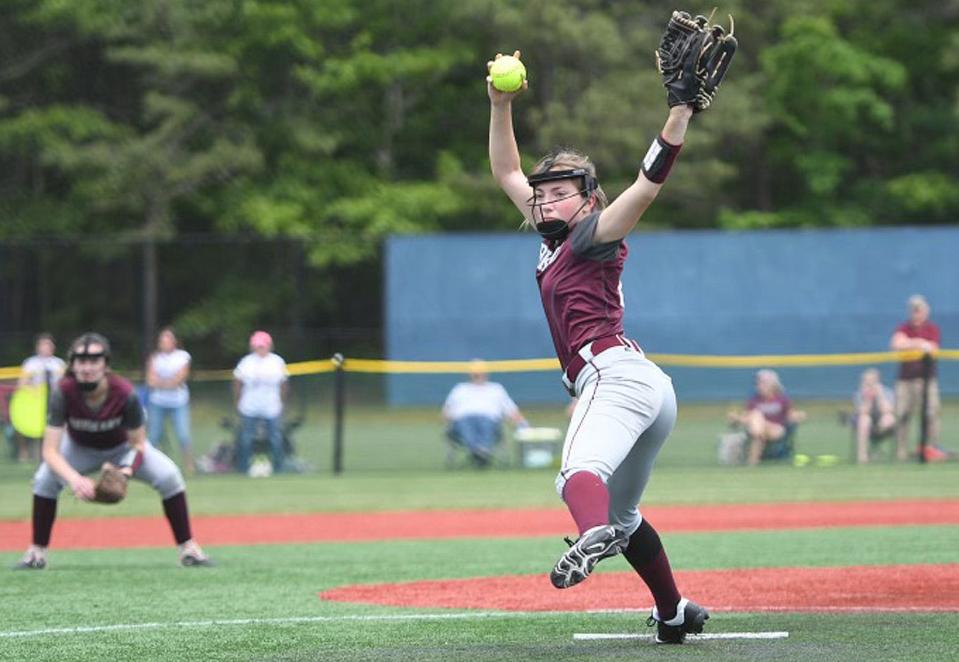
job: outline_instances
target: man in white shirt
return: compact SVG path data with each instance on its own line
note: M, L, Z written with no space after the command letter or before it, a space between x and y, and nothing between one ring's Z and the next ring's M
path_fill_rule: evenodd
M250 338L250 353L241 360L234 371L234 395L241 422L236 461L238 470L246 474L249 469L256 425L261 422L265 425L270 445L274 472L283 471L284 455L281 418L288 387L288 373L285 361L272 351L273 343L271 336L265 331L255 331Z
M443 415L448 424L447 435L451 440L466 447L476 467L485 467L489 465L496 443L501 439L503 418L507 418L520 428L529 425L502 385L488 380L488 372L484 362L477 359L470 364L469 381L457 384L448 395L443 406Z

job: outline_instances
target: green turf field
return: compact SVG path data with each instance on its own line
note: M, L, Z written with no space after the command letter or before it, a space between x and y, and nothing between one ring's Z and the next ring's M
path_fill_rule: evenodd
M439 408L389 408L349 401L345 416L343 465L346 471L436 470L444 467L445 444ZM720 434L726 431L725 412L740 403L681 403L677 426L658 461L660 466L712 467L717 465L717 442ZM290 416L304 415L304 424L293 435L299 454L316 472L329 473L332 463L334 418L329 396L310 392L306 402L295 398L288 408ZM798 430L796 444L798 452L813 455L834 455L842 462L849 462L853 456L851 430L838 423L838 411L849 406L847 402L809 401L796 404L808 412L809 418ZM206 383L192 406L193 431L197 454L207 453L216 443L232 439L231 432L222 428L219 422L233 410L220 385L214 390ZM567 420L563 407L523 408L532 425L565 429ZM959 430L959 400L946 400L943 410L944 445L959 449L959 435L953 442L949 432ZM180 456L175 441L163 440L160 446L176 459ZM514 459L514 448L505 448L504 458ZM891 446L887 441L881 451L888 455ZM8 470L0 462L0 477Z
M733 659L845 660L855 653L876 660L954 660L959 638L959 614L714 614L709 632L786 630L791 634L788 640L747 642L699 641L680 650L654 647L643 642L572 642L572 632L646 632L641 614L523 614L489 615L442 610L402 610L319 602L316 592L342 584L543 572L550 566L562 543L550 537L501 541L470 540L213 548L220 565L214 569L186 570L174 566L172 550L91 551L57 552L46 572L10 573L0 587L0 659L45 660L86 659L195 660L425 659L429 660L570 659ZM843 530L670 535L666 541L676 566L683 569L720 568L744 564L764 567L956 561L959 527L874 528ZM624 561L614 558L597 572L626 569ZM62 632L71 627L105 628L86 632ZM15 637L11 632L53 630Z
M0 583L0 660L508 660L606 659L707 660L956 660L959 647L959 613L758 614L715 613L708 632L789 631L789 639L764 641L701 641L679 648L655 647L643 641L573 642L573 632L647 632L643 614L494 613L435 609L401 609L323 602L316 595L324 589L350 584L547 572L564 546L560 539L535 537L503 540L482 539L210 547L219 567L187 570L176 566L174 549L51 551L50 568L41 572L7 572ZM441 469L442 453L435 411L369 412L351 418L346 473L334 478L323 465L318 473L255 480L234 476L197 476L188 483L193 514L560 506L549 470L446 471ZM646 502L658 504L732 503L915 498L959 498L959 463L927 466L882 462L862 467L844 464L829 467L780 465L731 469L715 465L715 437L724 407L689 408L649 486ZM731 567L786 567L959 562L959 526L881 527L663 535L674 566L679 571ZM26 520L29 516L29 468L0 461L0 519ZM107 510L61 498L61 517L159 515L159 504L150 489L134 484L128 503ZM835 406L824 404L799 438L811 454L848 451L848 434L833 421ZM628 569L622 558L601 564L598 573ZM0 553L3 565L15 563L18 553ZM317 442L315 459L322 462L326 440ZM424 467L426 453L436 468ZM376 456L393 449L389 460Z

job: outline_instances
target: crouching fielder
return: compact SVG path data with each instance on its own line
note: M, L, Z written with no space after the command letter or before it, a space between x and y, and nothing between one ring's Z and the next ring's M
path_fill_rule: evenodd
M563 590L586 579L598 561L622 553L648 587L656 603L648 624L657 626L657 643L683 643L687 634L701 632L709 612L680 595L659 535L637 508L656 458L676 420L676 399L670 378L646 357L638 344L624 335L621 277L628 251L624 239L657 196L684 141L691 115L709 107L736 43L704 18L675 12L657 53L670 107L665 124L648 151L636 180L610 205L598 182L594 165L585 155L567 149L543 157L528 177L523 172L512 125L511 104L518 92L500 92L486 79L491 106L489 153L494 178L531 226L543 237L536 273L544 309L567 389L578 398L565 441L557 488L581 534L556 563L549 577L555 587ZM697 81L695 61L677 73L675 54L708 60L709 87Z
M44 569L47 563L47 551L56 514L58 495L64 486L69 486L77 498L84 501L105 500L97 497L95 482L83 474L116 466L125 478L134 478L149 483L161 496L164 510L178 548L180 564L186 566L208 566L213 564L192 537L183 477L174 462L146 440L142 406L131 383L109 370L110 346L106 338L96 333L85 333L74 341L69 352L67 374L52 391L48 411L48 420L42 443L42 462L33 478L33 540L16 569Z

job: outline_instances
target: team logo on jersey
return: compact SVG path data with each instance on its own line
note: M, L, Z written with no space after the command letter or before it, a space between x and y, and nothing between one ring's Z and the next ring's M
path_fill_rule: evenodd
M109 419L99 420L75 417L68 417L69 426L75 430L94 433L112 430L120 426L122 422L122 417L118 416Z
M555 261L566 242L561 243L555 250L550 250L546 243L544 242L540 244L539 258L537 268L538 273L543 271L551 264Z

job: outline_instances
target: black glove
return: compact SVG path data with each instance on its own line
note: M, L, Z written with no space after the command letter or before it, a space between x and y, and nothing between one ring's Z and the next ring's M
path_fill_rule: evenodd
M709 19L703 16L692 18L686 12L674 10L656 52L657 65L667 91L667 102L670 107L685 104L692 105L694 112L700 112L709 108L722 81L738 45L733 35L733 22L730 16L731 27L728 36L720 25L709 25Z

